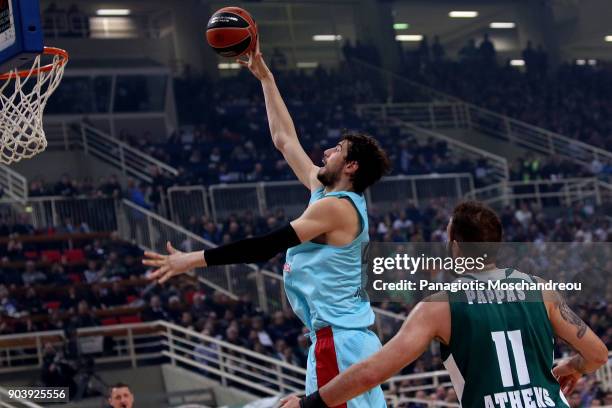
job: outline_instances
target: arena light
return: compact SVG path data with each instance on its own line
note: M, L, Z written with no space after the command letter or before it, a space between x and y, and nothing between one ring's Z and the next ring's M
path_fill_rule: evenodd
M394 23L393 26L394 29L397 30L404 30L409 28L411 26L407 23Z
M327 34L323 34L319 35L313 35L313 37L312 37L314 41L339 41L343 38L342 37L341 35Z
M218 69L224 70L233 69L240 69L241 65L238 63L219 63L218 65Z
M489 27L493 29L512 29L516 27L516 24L513 22L494 22L490 23Z
M98 9L96 12L97 15L102 16L125 16L130 15L131 11L130 9Z
M612 35L609 35L605 36L605 41L608 42L612 42Z
M478 12L476 11L450 11L449 13L449 17L454 18L474 18L478 16Z
M313 69L318 67L319 63L317 62L297 62L296 67L302 69Z
M587 61L588 65L593 66L597 65L597 60L595 59L590 59Z
M416 35L396 35L395 38L397 41L408 42L418 42L422 40L423 39L423 35L418 35L414 34Z
M514 59L510 61L510 65L513 66L525 66L525 61L521 59Z
M586 60L584 59L577 59L576 61L576 65L580 65L581 66L586 64Z

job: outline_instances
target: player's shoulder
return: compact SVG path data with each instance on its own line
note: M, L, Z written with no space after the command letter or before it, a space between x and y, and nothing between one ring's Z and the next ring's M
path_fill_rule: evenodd
M415 309L415 312L419 315L418 319L428 325L432 330L436 338L444 344L448 345L451 337L451 312L448 293L443 291L432 294L420 302Z
M352 204L346 200L341 200L334 196L323 197L309 204L307 211L309 217L315 218L337 226L345 225L354 222L354 210L352 210Z
M325 211L329 212L329 215L339 216L346 213L347 208L353 205L346 200L342 200L335 196L324 196L319 199L313 202L310 206L320 211Z
M449 299L448 293L444 291L441 291L428 296L421 301L418 305L422 313L435 319L436 316L440 317L442 313L446 312L450 312Z

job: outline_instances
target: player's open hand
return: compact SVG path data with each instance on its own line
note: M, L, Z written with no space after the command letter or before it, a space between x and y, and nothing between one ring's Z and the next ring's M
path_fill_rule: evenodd
M290 395L292 396L285 397L280 400L280 408L300 408L300 398L295 395Z
M556 366L553 368L552 373L559 383L562 391L566 395L570 395L573 391L578 381L582 375L580 372L575 369L572 363L571 358L562 361Z
M163 255L153 252L145 251L142 263L147 266L150 266L158 268L147 278L150 280L155 280L159 283L163 283L173 277L187 272L199 266L203 266L203 255L199 252L192 252L186 253L175 249L170 242L167 242L167 248L169 255Z
M263 55L260 51L259 40L258 38L255 49L247 53L248 58L247 60L241 59L237 59L236 61L243 66L248 68L260 81L272 76L271 75L271 72L265 63L263 59Z

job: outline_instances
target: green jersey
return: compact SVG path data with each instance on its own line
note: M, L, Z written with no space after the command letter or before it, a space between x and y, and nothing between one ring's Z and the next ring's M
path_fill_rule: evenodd
M448 293L451 313L451 337L449 346L441 345L441 351L444 364L449 373L457 395L463 407L506 408L570 407L552 373L554 340L553 332L541 292L520 290L520 282L536 283L533 277L511 269L503 270L497 269L459 278L463 282L473 281L472 287L487 289L466 290ZM514 289L490 290L489 282L496 281Z

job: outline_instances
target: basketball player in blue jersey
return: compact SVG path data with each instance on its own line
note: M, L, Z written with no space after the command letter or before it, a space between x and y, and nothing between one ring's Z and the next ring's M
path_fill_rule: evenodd
M388 157L375 140L365 134L345 132L336 146L325 150L322 168L317 166L310 160L299 142L294 125L270 71L265 64L258 47L250 53L248 61L239 61L261 81L272 139L298 178L312 192L309 205L301 216L285 226L266 235L247 239L208 250L188 253L177 251L168 243L168 255L146 252L143 264L157 268L150 277L162 283L170 278L198 267L229 264L262 262L274 256L280 251L287 250L284 272L285 289L292 308L309 330L312 342L307 363L306 394L311 394L352 365L368 357L380 349L381 345L376 335L367 328L374 323L374 314L369 302L361 297L361 245L368 241L368 219L364 191L389 171ZM376 387L338 406L354 408L380 408L386 406L381 387Z

